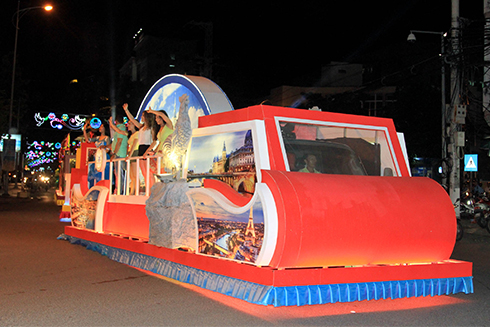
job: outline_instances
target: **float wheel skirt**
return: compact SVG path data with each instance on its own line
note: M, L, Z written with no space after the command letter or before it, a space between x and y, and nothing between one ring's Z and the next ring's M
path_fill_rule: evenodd
M147 243L90 231L67 226L64 233L58 238L68 240L74 244L79 244L108 257L113 260L122 263L176 280L243 300L254 304L280 306L295 306L368 300L407 298L413 297L447 295L459 293L473 293L472 264L468 262L449 260L428 264L392 265L381 266L343 267L284 269L279 270L268 267L261 267L155 246Z

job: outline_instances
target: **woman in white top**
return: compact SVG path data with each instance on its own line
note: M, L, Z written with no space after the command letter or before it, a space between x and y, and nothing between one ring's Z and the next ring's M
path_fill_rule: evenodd
M138 137L139 144L139 148L138 156L143 156L156 138L156 135L158 132L159 127L155 119L155 115L149 112L150 111L145 111L142 113L141 122L137 121L129 111L127 103L123 104L123 108L128 118L135 126L139 131L139 139Z
M138 142L138 156L145 156L151 145L156 139L159 127L155 120L155 115L147 111L143 111L142 115L141 122L137 121L129 111L127 103L123 104L123 108L129 120L139 129ZM144 177L147 188L149 191L153 183L153 178L147 178L147 159L140 159L140 168ZM147 190L146 194L149 195L149 193Z

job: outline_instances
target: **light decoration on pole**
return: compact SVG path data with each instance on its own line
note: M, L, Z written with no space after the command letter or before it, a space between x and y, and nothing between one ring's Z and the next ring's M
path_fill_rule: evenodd
M81 130L86 120L86 117L82 117L79 115L75 115L74 117L70 118L68 114L62 114L59 119L55 113L51 112L47 116L43 117L40 112L34 115L36 122L37 127L41 127L44 123L48 122L52 128L61 130L65 127L73 131L76 130Z

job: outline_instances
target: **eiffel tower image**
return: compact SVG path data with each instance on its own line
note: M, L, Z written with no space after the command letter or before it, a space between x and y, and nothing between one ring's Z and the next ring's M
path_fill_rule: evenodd
M249 233L251 234L254 239L255 239L256 236L254 227L253 218L253 207L251 207L250 210L249 218L248 223L245 234L245 236L249 235Z

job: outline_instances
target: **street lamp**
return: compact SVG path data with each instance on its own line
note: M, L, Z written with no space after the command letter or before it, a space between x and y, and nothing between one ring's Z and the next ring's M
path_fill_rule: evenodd
M13 63L12 79L11 88L10 109L9 116L9 134L12 134L13 132L17 132L16 129L12 128L12 120L13 104L15 84L16 61L17 53L18 36L19 24L19 20L29 11L35 9L43 9L48 12L52 10L54 6L47 4L49 5L31 7L20 9L20 0L18 1L17 11L13 14L16 16L16 23L15 27L16 31L15 36L14 50Z
M446 79L445 74L445 64L444 60L445 48L444 41L447 34L448 33L442 32L423 31L417 30L411 30L407 38L407 41L412 43L416 41L415 34L419 33L422 34L431 34L440 35L441 41L441 51L440 55L441 59L441 110L442 128L441 130L442 144L442 159L444 160L447 154L446 151L446 143L445 145L446 137L446 102L445 79Z
M48 12L52 10L53 6L49 5L41 6L37 6L20 9L20 0L18 0L17 10L12 17L16 16L15 33L14 53L13 58L12 78L11 89L10 105L9 112L9 126L8 133L10 138L12 134L18 133L17 129L12 127L12 122L13 104L15 85L16 60L17 54L18 35L19 25L19 20L29 11L35 9L43 9ZM9 185L8 178L8 172L3 170L4 186L4 192L3 196L9 196L8 189Z

